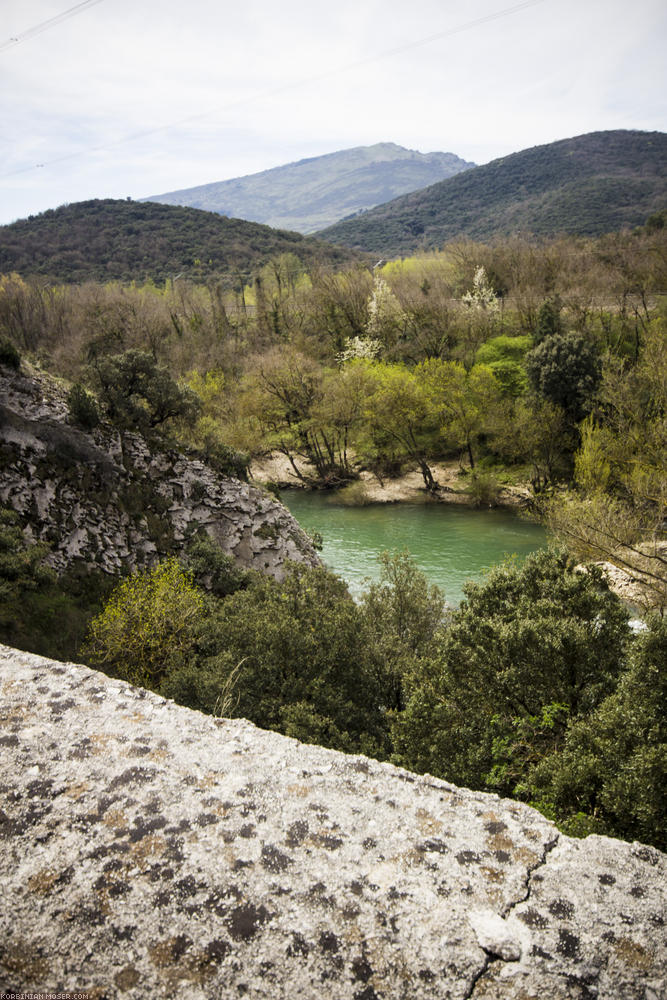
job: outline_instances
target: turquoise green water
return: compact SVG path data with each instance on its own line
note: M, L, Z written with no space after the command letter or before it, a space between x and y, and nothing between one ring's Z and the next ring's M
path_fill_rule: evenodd
M463 597L462 586L467 579L480 580L487 568L513 554L523 557L548 543L546 533L540 526L530 523L507 511L495 510L479 510L441 504L379 504L362 507L347 507L335 504L335 497L321 493L293 490L281 492L281 499L307 532L318 531L323 537L324 543L321 555L325 564L345 580L353 593L362 592L368 580L379 578L378 556L383 552L407 549L428 578L442 589L449 604L458 604Z

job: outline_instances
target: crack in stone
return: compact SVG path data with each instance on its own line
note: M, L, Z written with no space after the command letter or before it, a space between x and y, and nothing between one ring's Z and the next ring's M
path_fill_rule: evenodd
M544 845L541 856L533 866L527 868L525 880L525 891L521 897L512 901L502 910L500 915L504 920L519 904L529 901L532 890L532 881L534 873L546 864L548 856L558 844L560 839L560 834L556 833L555 837ZM485 977L492 965L505 960L500 956L485 950L485 959L480 969L472 979L468 991L463 995L463 1000L473 1000L479 982Z
M532 879L535 872L546 864L548 855L553 851L558 844L560 839L560 834L557 832L553 840L547 842L544 846L541 856L535 864L527 869L525 881L525 894L520 898L509 903L500 914L504 919L519 905L529 899L532 891Z

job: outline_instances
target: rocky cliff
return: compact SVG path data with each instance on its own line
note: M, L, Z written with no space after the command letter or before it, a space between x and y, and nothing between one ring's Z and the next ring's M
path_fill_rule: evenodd
M0 910L0 981L7 991L80 991L93 998L281 998L353 1000L566 1000L656 1000L667 995L667 952L664 934L666 857L654 849L601 837L570 840L532 808L365 759L305 745L246 723L207 717L93 671L0 647L0 817L2 906Z
M317 557L307 536L283 506L256 488L214 472L204 461L170 450L151 450L143 437L103 426L88 434L68 424L65 394L55 381L44 374L0 370L0 502L19 511L34 539L46 540L53 546L48 561L59 571L77 560L111 574L152 564L158 556L180 550L190 534L200 526L242 565L280 577L285 559L317 564Z

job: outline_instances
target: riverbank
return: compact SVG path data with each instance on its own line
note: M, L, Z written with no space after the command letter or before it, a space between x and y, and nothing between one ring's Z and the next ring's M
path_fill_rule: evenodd
M340 491L341 501L352 506L389 503L444 503L475 507L475 501L467 490L471 475L461 474L461 466L457 462L447 463L433 463L431 467L434 477L441 487L436 495L426 491L421 473L416 469L396 478L386 479L381 484L371 472L362 472L359 480ZM275 453L270 456L253 462L250 469L253 480L262 483L271 482L284 489L306 488L285 456ZM528 484L501 485L495 503L481 506L496 506L517 509L524 508L530 500L531 494ZM302 462L298 468L304 476L315 473L307 464Z

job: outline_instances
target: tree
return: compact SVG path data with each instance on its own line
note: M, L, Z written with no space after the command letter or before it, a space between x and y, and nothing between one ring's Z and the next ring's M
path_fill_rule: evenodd
M305 459L314 467L319 486L340 485L353 477L347 458L347 439L350 426L346 423L345 404L339 411L330 378L318 363L289 347L274 349L258 361L256 369L246 381L241 403L246 416L252 418L260 429L265 450L277 450L288 458L296 475L305 482L308 478L295 462L298 457Z
M123 582L113 591L102 612L90 624L86 642L82 651L88 662L134 684L157 690L170 662L182 659L193 646L196 626L202 621L204 609L204 594L193 584L191 575L173 558L160 563L152 570L135 574Z
M591 713L615 688L629 640L628 615L618 599L607 588L599 571L576 572L573 561L563 553L543 550L529 556L521 567L510 563L492 570L484 583L466 585L466 597L409 686L407 708L395 721L394 734L397 761L410 768L429 772L468 787L491 788L507 795L519 795L531 767L560 744L569 722Z
M385 667L388 682L383 695L386 706L394 710L404 709L404 676L413 670L417 659L428 653L436 633L443 621L445 610L444 596L437 586L430 585L407 552L391 554L386 552L380 556L381 573L379 582L370 584L361 599L360 605L370 636L369 640L375 647Z
M592 409L601 377L601 365L596 351L582 336L573 333L548 335L539 345L526 355L525 363L528 377L535 391L542 397L563 408L573 422L578 422Z
M151 354L135 349L131 349L121 354L100 356L91 365L91 374L100 401L104 407L108 418L119 427L146 431L162 425L171 418L177 418L185 422L193 422L199 413L200 407L199 399L191 389L179 386L169 373L166 367L159 365Z
M581 426L581 443L575 464L576 488L552 500L545 509L549 526L580 558L609 561L629 574L641 587L640 601L659 610L667 608L667 555L663 525L667 514L667 483L664 472L667 437L664 402L667 398L667 343L661 323L647 329L645 346L636 365L607 358L600 388L598 410Z
M667 621L653 616L649 629L633 640L628 663L616 690L590 715L571 726L560 749L538 764L528 784L530 794L540 808L553 815L565 828L578 827L653 844L663 851L667 849L667 687L667 674L664 669L667 658Z
M266 577L255 578L249 587L221 600L199 630L194 652L187 664L173 667L162 686L163 693L195 708L211 711L216 703L226 702L227 714L247 718L262 727L283 732L307 742L317 741L338 749L386 756L386 722L381 711L384 677L368 643L361 613L342 582L325 569L291 564L282 583Z
M432 491L438 488L427 458L432 454L438 437L439 426L438 415L421 380L401 365L378 362L373 364L371 370L375 383L373 391L366 399L364 428L357 438L358 453L380 476L383 470L409 461L417 465L422 475L426 489Z
M415 371L415 375L433 409L440 419L442 437L455 446L466 448L471 468L475 466L474 448L480 435L493 427L501 394L500 387L490 368L484 365L477 365L468 373L460 363L431 358L420 364Z

